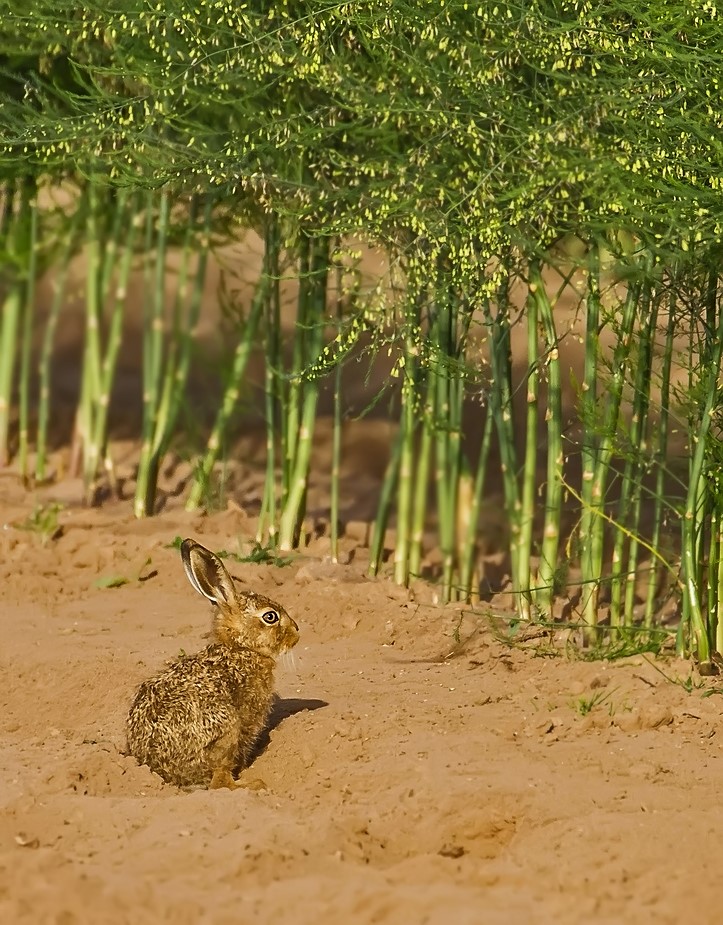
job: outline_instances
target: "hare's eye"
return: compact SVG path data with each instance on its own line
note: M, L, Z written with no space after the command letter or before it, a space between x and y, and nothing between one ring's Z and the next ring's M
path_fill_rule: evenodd
M276 624L279 620L279 616L277 612L271 610L266 612L262 615L262 619L266 624L270 626Z

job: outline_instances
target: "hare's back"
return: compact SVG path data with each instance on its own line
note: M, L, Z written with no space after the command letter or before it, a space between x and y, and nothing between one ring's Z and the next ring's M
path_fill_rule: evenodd
M235 652L222 645L214 644L196 654L180 658L159 674L141 684L131 707L128 722L130 736L140 736L142 729L158 731L159 727L172 728L192 732L202 739L205 729L216 730L223 719L232 717L242 725L256 726L257 719L265 718L273 697L273 663L249 650Z
M250 650L233 651L224 645L214 644L193 655L181 657L157 675L141 684L134 700L132 710L141 708L163 712L170 710L191 714L208 709L209 705L220 705L227 702L237 707L242 706L245 701L253 701L271 695L273 687L272 663Z

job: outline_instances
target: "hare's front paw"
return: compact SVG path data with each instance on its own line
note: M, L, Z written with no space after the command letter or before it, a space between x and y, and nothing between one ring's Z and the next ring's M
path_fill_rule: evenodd
M267 787L264 781L260 779L253 779L246 781L238 780L234 779L230 771L223 769L216 769L213 774L212 779L209 785L209 789L245 789L255 791L265 790Z

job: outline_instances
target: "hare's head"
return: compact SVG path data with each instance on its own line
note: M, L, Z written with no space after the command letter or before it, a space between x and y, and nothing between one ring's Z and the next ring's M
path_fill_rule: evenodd
M193 540L185 539L181 546L181 555L187 577L196 590L216 605L213 624L214 636L218 642L228 645L241 645L273 658L290 649L299 641L298 625L279 604L260 594L250 591L237 590L222 561L213 553Z

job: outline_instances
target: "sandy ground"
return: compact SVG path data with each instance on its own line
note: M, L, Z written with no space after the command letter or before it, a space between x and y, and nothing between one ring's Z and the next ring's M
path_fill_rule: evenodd
M0 650L0 921L7 923L178 923L362 923L669 922L717 920L720 830L720 701L714 681L701 682L686 663L637 657L610 663L581 661L533 631L503 639L504 622L454 606L435 608L423 586L408 594L387 581L364 578L365 551L357 538L344 540L346 565L325 563L323 538L286 566L228 563L233 576L283 603L302 627L295 667L279 665L277 708L248 775L266 781L264 791L178 791L124 754L124 720L136 685L180 652L204 646L210 609L187 583L173 539L188 534L215 550L241 548L252 526L238 508L202 518L169 506L159 518L135 523L125 503L90 511L69 507L60 514L61 534L53 540L21 527L35 501L6 476L0 480L0 568L2 643ZM111 577L129 579L119 587L98 587Z

